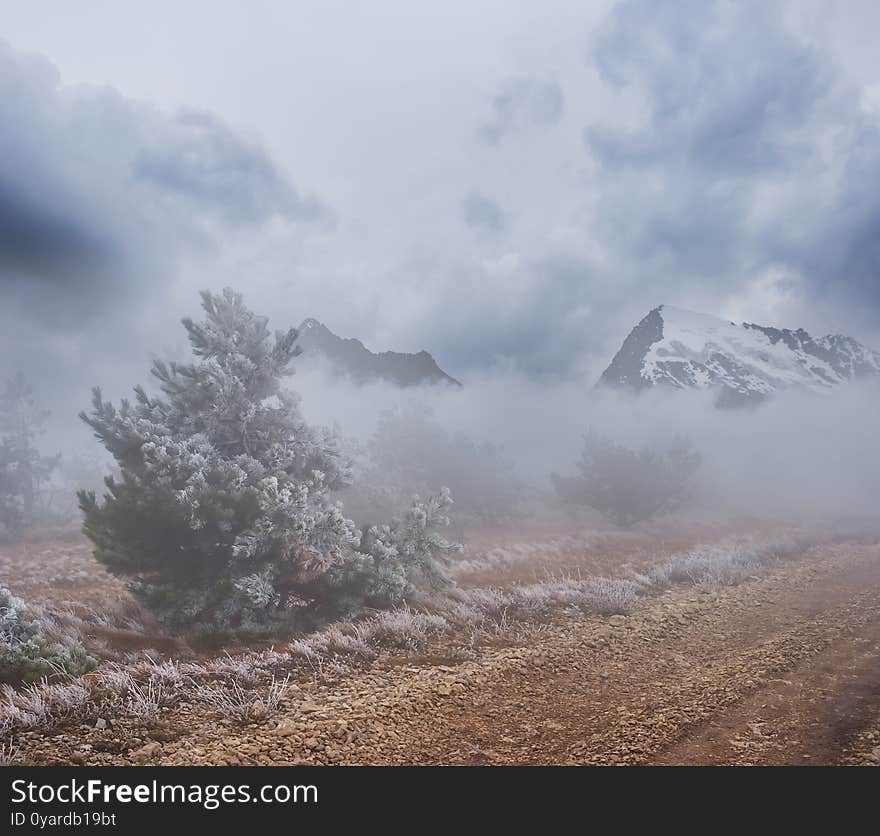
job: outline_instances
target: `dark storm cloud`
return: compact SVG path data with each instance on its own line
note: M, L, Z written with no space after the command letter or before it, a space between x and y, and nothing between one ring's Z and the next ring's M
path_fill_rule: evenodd
M829 198L817 213L805 239L787 242L783 256L800 265L802 271L810 276L822 299L834 301L841 297L855 305L857 314L880 330L880 192L876 186L880 181L880 124L864 124L848 146L846 162Z
M496 202L477 192L471 192L464 199L462 203L462 210L465 223L476 231L496 235L503 234L509 227L509 218L507 214Z
M90 387L99 384L118 396L143 376L150 354L175 337L180 310L170 308L176 283L202 282L227 245L251 240L269 221L323 223L329 216L317 200L303 197L259 146L242 138L214 115L185 111L171 115L126 98L112 88L74 88L61 86L57 70L43 58L21 54L0 42L0 380L22 369L66 433L77 430L76 412L88 404Z
M494 145L500 143L506 136L534 127L549 127L558 123L563 115L564 101L562 87L555 81L546 81L534 78L514 78L504 82L493 97L491 105L492 112L490 117L480 128L479 135L484 142Z
M46 278L50 281L60 281L80 270L101 272L112 259L112 249L107 242L102 240L99 233L80 218L67 214L62 207L40 204L38 196L26 193L20 188L0 180L0 278L5 274Z
M642 118L637 122L598 120L585 129L585 143L598 165L603 233L639 282L655 281L658 291L691 289L717 294L735 294L745 280L770 269L797 277L811 307L828 302L858 318L872 317L876 327L880 292L880 196L872 186L880 177L877 117L862 108L858 92L824 53L799 39L785 24L779 6L759 3L632 1L617 5L596 39L591 55L605 82L623 97L631 97Z
M707 2L647 2L635 0L617 6L596 42L593 58L605 81L621 91L631 87L642 92L650 118L634 132L603 131L601 125L587 130L588 143L605 159L622 164L647 165L672 162L676 157L717 177L796 165L810 157L814 136L799 133L813 124L817 110L827 105L835 80L831 66L813 47L800 43L782 27L777 11L767 9L767 4Z
M214 235L234 235L237 229L257 227L274 217L295 221L317 221L327 217L318 201L301 196L259 147L240 138L216 116L187 110L171 116L125 98L111 89L63 88L54 67L42 58L23 55L0 43L0 248L0 283L8 316L21 305L37 323L41 319L55 327L77 328L76 315L116 308L124 297L157 291L163 282L172 283L181 255L211 247Z

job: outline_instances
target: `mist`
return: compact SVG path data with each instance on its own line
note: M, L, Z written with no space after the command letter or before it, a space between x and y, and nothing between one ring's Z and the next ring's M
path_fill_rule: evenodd
M743 515L800 522L821 515L824 519L866 516L876 512L876 486L880 477L880 448L875 417L880 409L880 385L869 380L841 388L828 396L797 390L781 391L766 402L749 409L719 409L714 391L675 391L659 388L638 394L598 387L582 378L546 383L512 372L485 373L468 380L463 388L433 387L405 390L382 384L354 387L315 368L295 374L291 384L302 396L302 411L313 422L340 427L342 435L367 444L384 411L416 403L427 408L448 433L462 433L474 441L496 443L515 464L517 476L536 491L550 491L550 473L571 473L587 432L593 430L633 449L664 449L677 433L689 437L702 458L693 508L717 518Z
M309 423L337 430L346 454L353 458L355 482L376 480L380 469L371 469L370 445L385 414L424 413L438 435L438 450L423 449L417 454L425 476L418 489L435 491L451 480L459 484L481 481L482 490L492 491L480 469L486 464L463 449L454 455L457 471L452 477L439 442L495 446L498 459L512 466L508 475L527 500L528 515L537 518L561 507L550 482L551 474L572 475L587 432L596 432L633 450L664 450L675 436L687 436L701 457L692 497L678 515L725 521L745 517L787 522L860 520L875 513L880 454L875 417L880 409L880 385L871 379L839 387L826 396L799 389L782 390L762 404L746 409L720 409L712 390L672 390L660 387L637 393L596 386L601 370L598 357L575 375L542 377L511 366L471 371L461 387L426 385L402 389L387 382L357 385L314 358L294 362L294 374L286 379L286 388L299 396L302 413ZM44 454L62 453L62 464L52 487L56 505L74 510L73 489L99 489L113 462L77 415L89 406L90 390L84 383L73 398L48 397L44 380L33 380L37 401L52 407L46 430L37 441ZM170 324L163 326L164 346L142 351L143 367L137 372L98 368L93 371L94 383L115 399L128 397L137 382L157 391L149 373L149 356L185 361L189 357L181 333L175 340ZM507 476L499 472L497 505L511 505ZM269 323L279 328L288 324L273 320Z

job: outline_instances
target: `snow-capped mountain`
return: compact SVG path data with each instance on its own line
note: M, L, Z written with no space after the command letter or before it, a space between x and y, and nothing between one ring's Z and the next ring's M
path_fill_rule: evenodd
M802 329L794 331L745 323L738 323L663 305L648 313L630 333L599 381L600 385L641 389L653 386L667 386L675 388L718 388L720 404L730 405L759 401L782 389L797 387L824 392L841 383L880 374L880 354L845 336L830 335L815 339Z
M359 339L345 339L338 336L317 320L308 317L299 327L298 345L304 350L301 359L308 362L310 358L323 357L336 373L360 384L378 381L384 381L403 387L440 383L461 386L459 382L441 370L430 353L423 351L414 354L393 352L372 353Z

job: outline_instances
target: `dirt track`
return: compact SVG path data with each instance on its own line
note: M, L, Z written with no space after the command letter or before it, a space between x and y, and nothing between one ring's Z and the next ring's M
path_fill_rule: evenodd
M858 731L870 735L880 709L880 558L876 548L841 552L829 559L792 567L776 575L710 596L698 592L674 593L610 629L586 623L546 636L528 651L523 666L514 664L453 700L436 703L429 714L395 727L405 742L378 762L582 764L833 763L868 759L880 735L861 739L862 751L852 750Z
M347 675L331 686L306 684L292 693L278 726L237 728L215 720L195 706L178 706L158 744L135 740L114 756L92 736L94 745L79 763L151 763L594 764L815 764L880 762L880 546L828 546L738 587L709 592L679 588L647 601L634 615L570 619L534 630L521 643L484 650L477 659L456 665L414 660ZM55 739L35 760L67 759L65 736Z

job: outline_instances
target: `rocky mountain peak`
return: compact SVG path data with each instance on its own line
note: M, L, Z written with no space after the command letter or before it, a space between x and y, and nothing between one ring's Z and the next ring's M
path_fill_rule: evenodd
M298 344L303 352L299 360L308 363L311 358L321 358L326 361L333 372L358 384L383 381L402 387L417 386L427 384L441 384L461 386L460 382L445 373L438 365L431 354L423 350L416 353L405 353L389 351L378 353L371 352L359 339L340 337L315 318L306 318L299 327Z
M639 390L658 385L680 389L713 388L719 391L719 404L728 405L761 401L777 391L795 386L825 393L842 383L880 374L880 355L850 337L834 334L815 339L802 328L792 330L747 323L738 323L662 304L648 313L632 330L600 379L599 385Z

